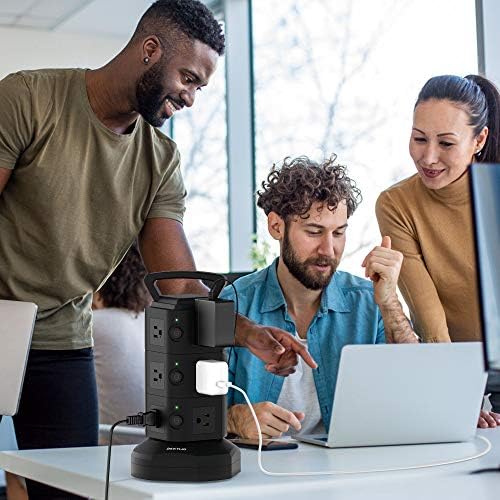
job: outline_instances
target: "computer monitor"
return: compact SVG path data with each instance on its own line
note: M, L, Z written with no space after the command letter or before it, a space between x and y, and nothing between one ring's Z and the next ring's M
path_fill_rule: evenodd
M500 372L500 164L473 164L470 169L470 183L478 278L480 307L486 366L486 370Z

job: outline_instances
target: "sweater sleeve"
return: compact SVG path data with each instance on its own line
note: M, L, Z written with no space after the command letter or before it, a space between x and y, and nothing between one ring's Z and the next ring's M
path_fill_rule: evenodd
M390 191L384 191L379 197L376 204L376 214L381 234L390 236L392 241L392 248L403 253L404 257L398 284L402 294L409 308L413 325L415 331L424 342L450 342L445 312L433 281L428 271L423 257L419 240L410 217L404 211L402 206Z

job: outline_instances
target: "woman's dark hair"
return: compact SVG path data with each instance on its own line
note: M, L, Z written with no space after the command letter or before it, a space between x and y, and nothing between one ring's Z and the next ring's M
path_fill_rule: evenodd
M225 39L221 25L207 6L198 0L158 0L149 7L140 20L134 33L133 39L154 34L163 36L165 40L173 41L172 37L176 29L192 40L197 40L209 46L220 55L224 54L225 46Z
M484 77L477 75L469 75L463 78L455 75L444 75L434 77L428 80L419 93L415 106L431 99L448 100L461 106L469 114L469 125L473 127L474 132L477 136L486 125L489 130L488 136L482 151L476 155L477 162L490 162L495 163L500 162L500 95L495 85Z
M257 192L257 204L267 215L272 211L276 213L286 221L291 216L300 216L304 218L314 202L322 202L333 212L341 201L346 201L349 218L362 200L360 191L346 173L346 167L335 164L336 154L320 163L314 162L304 155L293 159L288 157L283 160L281 167L274 165L266 180L262 184L262 189Z
M144 278L147 273L140 254L135 242L130 248L123 259L106 281L99 291L105 307L114 307L127 309L138 313L144 310L151 302L151 297L144 283Z

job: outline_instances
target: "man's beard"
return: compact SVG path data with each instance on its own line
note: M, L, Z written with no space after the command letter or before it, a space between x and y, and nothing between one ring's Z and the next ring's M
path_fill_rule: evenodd
M137 84L136 89L136 97L138 105L137 111L148 123L154 127L161 127L168 117L164 109L165 103L165 96L163 86L161 82L162 75L161 64L157 62L143 74Z
M291 274L305 287L311 290L322 290L327 287L330 281L338 266L339 262L336 258L331 259L327 257L321 257L309 258L302 262L298 258L293 249L288 236L288 230L285 231L282 248L282 253L281 257ZM314 272L308 269L309 265L329 265L331 270L327 273Z

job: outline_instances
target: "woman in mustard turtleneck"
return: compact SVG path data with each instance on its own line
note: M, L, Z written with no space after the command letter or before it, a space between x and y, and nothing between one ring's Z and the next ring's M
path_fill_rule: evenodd
M398 283L409 308L415 331L424 342L481 341L481 334L468 177L470 163L500 162L500 96L495 86L485 78L475 75L464 77L445 75L431 78L420 91L415 107L409 150L418 172L382 192L377 201L376 211L381 233L391 236L393 248L405 255ZM480 427L495 426L496 415L483 412L479 422ZM500 411L500 387L490 386L494 410Z

